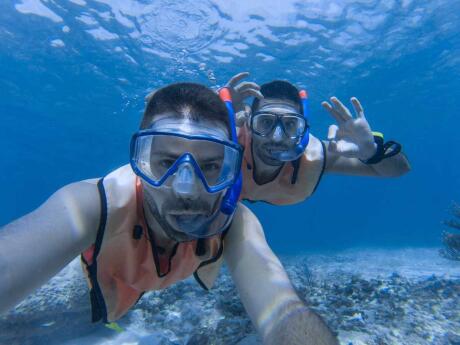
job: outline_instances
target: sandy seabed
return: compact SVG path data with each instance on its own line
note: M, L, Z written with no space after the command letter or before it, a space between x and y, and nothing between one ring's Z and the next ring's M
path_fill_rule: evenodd
M336 252L308 254L281 258L297 291L310 307L317 311L338 334L341 344L349 345L420 344L460 345L460 262L450 261L439 256L436 248L373 249L366 248ZM91 325L90 316L89 294L77 259L45 285L7 314L0 317L0 344L75 345L201 345L223 344L252 345L261 343L239 299L238 294L225 267L211 292L204 291L192 278L179 283L168 289L145 294L139 302L118 324L124 331L118 332L107 328L101 323Z

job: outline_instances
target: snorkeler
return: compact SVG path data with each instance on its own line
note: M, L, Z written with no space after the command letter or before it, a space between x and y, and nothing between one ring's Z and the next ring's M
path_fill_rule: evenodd
M324 345L337 344L337 340L319 316L307 308L295 292L281 264L267 244L260 223L247 207L238 203L240 188L240 169L242 158L242 149L237 141L230 95L227 89L220 91L223 101L209 89L198 84L180 83L162 88L149 98L139 130L131 139L130 164L123 166L100 179L86 180L67 185L56 192L38 209L0 229L0 312L5 312L51 278L80 253L90 289L93 321L111 322L123 316L135 304L145 291L162 289L193 274L201 286L207 289L211 288L224 257L247 312L265 344L307 344Z
M349 110L335 97L331 97L330 102L323 102L322 106L333 116L337 123L330 126L327 141L320 140L311 134L308 119L308 94L286 81L273 81L260 86L251 82L240 82L249 73L243 72L233 77L227 85L233 96L239 131L239 142L245 149L242 167L243 180L242 199L252 201L263 201L277 205L293 204L305 200L314 193L324 173L335 173L351 175L389 177L400 176L410 170L409 162L401 150L401 145L393 141L385 142L382 133L372 132L361 105L357 98L353 97L351 101L356 112L356 117L352 116ZM244 98L255 97L251 107L244 104Z

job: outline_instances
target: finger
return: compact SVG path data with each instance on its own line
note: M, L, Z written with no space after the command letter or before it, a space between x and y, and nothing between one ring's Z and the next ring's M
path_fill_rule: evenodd
M330 125L328 131L328 135L327 137L329 141L333 141L336 137L338 129L338 126L336 125Z
M344 122L352 118L350 111L335 97L331 97L330 99L334 106L334 109L338 112Z
M365 118L363 108L359 101L356 97L352 97L350 100L354 107L356 114L358 118Z
M251 116L252 112L251 106L247 104L245 104L244 107L244 109L246 113L248 118Z
M323 106L324 110L325 109L335 118L338 123L344 122L343 121L343 120L339 113L331 106L331 104L325 101L320 104Z
M331 142L330 140L328 147L328 151L333 152L337 152L337 142L333 140Z
M240 82L240 81L248 76L249 76L249 72L241 72L231 78L228 82L226 86L231 87L233 88L234 86Z
M235 123L237 127L242 127L245 123L246 122L248 117L248 113L244 110L240 111L235 114L236 119Z
M249 89L239 94L243 97L242 98L252 97L250 96L260 99L261 101L264 97L260 91L252 89Z
M253 82L243 82L235 86L235 90L239 92L243 91L243 90L251 88L251 89L260 90L260 86L257 84Z

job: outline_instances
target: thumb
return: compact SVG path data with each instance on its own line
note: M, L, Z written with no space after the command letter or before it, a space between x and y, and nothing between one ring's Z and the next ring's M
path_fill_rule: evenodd
M338 126L334 124L330 126L329 126L327 139L331 141L335 139L337 134L338 128Z

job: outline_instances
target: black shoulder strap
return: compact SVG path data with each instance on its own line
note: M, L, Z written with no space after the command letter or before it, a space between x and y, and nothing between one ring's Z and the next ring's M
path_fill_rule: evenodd
M100 197L101 207L101 213L93 257L93 261L91 265L88 264L82 254L81 256L82 260L85 264L89 274L89 277L92 287L90 291L90 296L92 311L92 322L96 322L102 319L103 323L107 323L107 309L100 287L97 280L97 261L96 259L100 251L101 246L105 230L107 219L107 202L106 195L103 183L103 177L98 181L97 185Z
M93 262L98 255L100 251L105 230L107 221L107 198L103 182L103 177L98 181L97 185L100 197L101 207L101 215L95 245L94 258Z
M302 157L300 157L291 163L294 169L293 172L291 179L291 184L293 184L294 185L297 181L299 171L300 167L300 161Z
M209 290L199 277L197 271L201 268L209 264L211 264L219 260L219 258L223 255L224 247L224 240L232 224L233 220L232 221L229 225L226 230L223 231L220 237L220 244L218 250L218 251L215 256L208 260L201 262L201 263L195 271L193 275L195 279L202 288L207 291Z
M321 172L319 176L316 184L311 194L313 195L313 194L316 190L321 180L324 173L326 167L327 157L327 152L325 144L321 139L320 141L322 146L323 156L323 160L322 165Z

